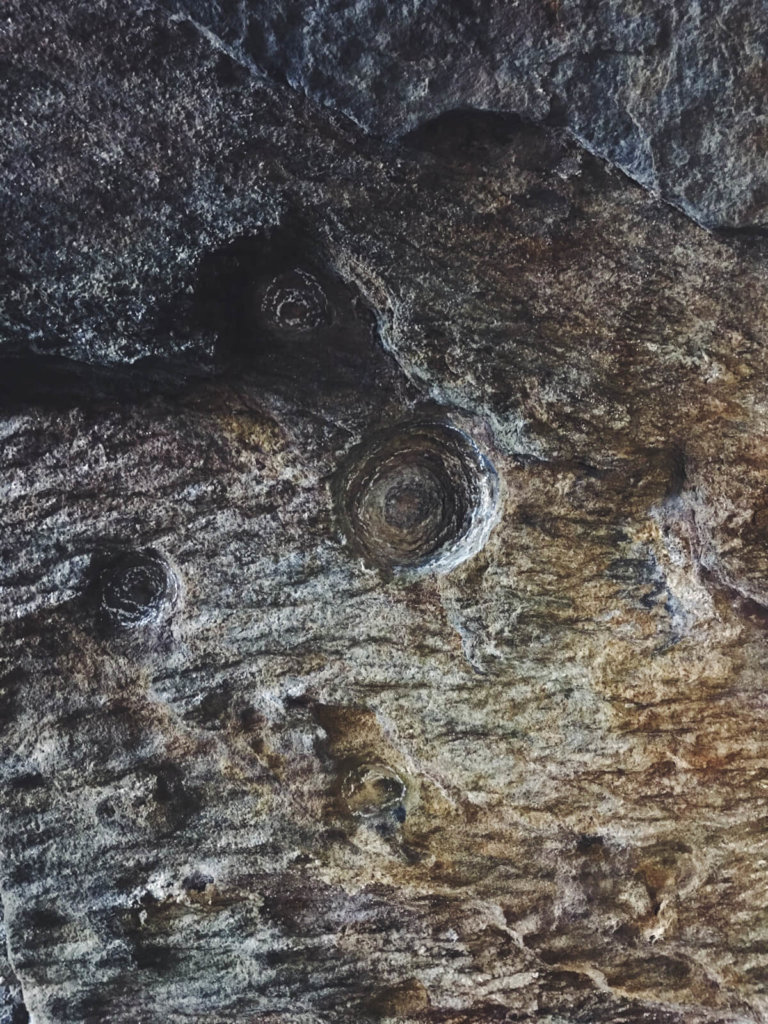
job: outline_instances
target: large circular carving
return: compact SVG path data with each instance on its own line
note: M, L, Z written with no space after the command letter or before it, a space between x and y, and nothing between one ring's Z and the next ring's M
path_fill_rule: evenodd
M342 793L348 810L353 814L365 817L370 817L399 807L406 796L406 784L397 772L388 765L380 763L363 763L346 774L342 787Z
M441 422L418 422L400 426L380 436L354 452L340 474L337 497L340 518L350 543L369 564L396 570L449 571L482 548L497 518L498 480L493 466L467 434L452 424Z
M325 291L315 276L305 269L295 268L277 275L266 287L261 302L261 312L272 327L293 333L303 333L310 332L326 325L330 320L330 313Z
M147 625L160 619L171 609L176 599L178 587L175 574L161 554L153 549L120 552L102 571L99 580L98 606L101 619L115 629L132 629Z

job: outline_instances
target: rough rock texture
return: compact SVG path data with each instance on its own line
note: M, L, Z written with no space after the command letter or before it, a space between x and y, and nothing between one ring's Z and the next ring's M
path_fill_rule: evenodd
M383 97L412 130L401 140L376 139L236 57L239 43L147 3L9 3L4 11L8 129L2 146L5 237L0 390L0 674L5 1017L6 1022L339 1022L369 1020L599 1024L762 1022L768 1017L767 827L768 419L768 266L761 236L714 236L554 129L487 112L456 111L415 127L404 96ZM707 197L758 194L746 143L722 153L742 174L723 179L688 150ZM369 54L347 70L360 84L381 54L339 11L336 38ZM583 116L619 135L622 123L594 96ZM278 7L239 6L239 17L271 25ZM293 60L295 26L286 18L284 60ZM640 46L630 29L612 48ZM491 86L471 102L497 106Z
M763 0L694 0L685 4L652 0L413 0L400 4L366 0L344 5L335 0L271 0L267 4L214 0L164 0L167 8L191 15L245 61L263 67L320 102L343 111L369 130L389 136L401 134L427 119L455 108L490 108L567 126L586 147L610 160L627 173L708 226L768 225L768 114L764 103L768 87L768 4Z

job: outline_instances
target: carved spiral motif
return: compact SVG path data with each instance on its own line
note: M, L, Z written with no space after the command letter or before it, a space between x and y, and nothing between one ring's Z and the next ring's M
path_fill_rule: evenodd
M365 817L369 817L399 807L406 794L406 785L397 773L387 765L378 763L365 763L350 771L344 780L342 791L347 807L351 813Z
M497 519L498 481L494 468L468 435L451 424L424 422L401 426L368 444L343 470L337 497L341 521L351 543L369 564L399 570L449 571L481 549Z
M294 332L310 332L328 323L330 318L328 304L325 292L319 281L308 271L296 268L279 274L271 281L264 292L261 304L262 313L271 325L279 329Z
M99 592L99 610L103 619L115 629L133 629L158 620L171 609L176 599L178 588L176 577L164 557L152 549L123 552L101 574Z

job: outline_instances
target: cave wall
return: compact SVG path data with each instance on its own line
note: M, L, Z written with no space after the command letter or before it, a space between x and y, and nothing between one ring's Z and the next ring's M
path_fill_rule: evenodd
M0 725L2 792L0 886L6 959L0 1020L12 1024L391 1020L568 1024L752 1024L766 1019L766 724L768 295L762 146L763 4L518 4L384 5L9 2L4 10L3 283L0 317Z

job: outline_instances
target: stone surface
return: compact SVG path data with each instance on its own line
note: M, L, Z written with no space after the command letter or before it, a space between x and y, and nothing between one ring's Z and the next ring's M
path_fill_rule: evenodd
M188 13L246 62L264 68L319 102L344 112L370 131L394 137L454 108L493 109L566 126L583 144L702 223L712 226L768 225L768 122L764 99L768 90L768 4L763 0L696 0L690 3L659 3L652 0L462 0L456 3L434 0L392 4L369 0L343 5L334 0L271 0L267 3L208 0L165 0L168 9Z
M274 78L274 61L238 56L239 39L144 3L13 3L6 7L8 133L2 149L6 220L0 380L0 672L5 1019L11 1022L295 1022L385 1020L567 1024L757 1024L768 1016L766 895L768 575L766 457L768 274L761 235L712 235L553 128L487 112L452 112L415 128L406 98L395 96L408 137L378 140ZM292 59L295 24L286 18L284 60ZM357 38L340 13L337 40Z

